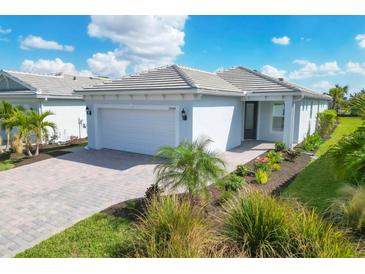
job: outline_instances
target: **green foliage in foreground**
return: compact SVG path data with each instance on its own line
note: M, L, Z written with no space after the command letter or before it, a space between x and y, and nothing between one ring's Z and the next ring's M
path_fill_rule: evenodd
M134 233L131 225L129 221L123 218L119 218L99 213L78 223L62 232L57 234L33 247L17 255L16 257L26 257L37 258L41 257L50 258L59 258L82 257L94 258L99 257L123 257L128 254L131 247L132 239Z
M250 192L237 199L230 202L226 205L225 234L234 246L243 250L251 257L304 257L308 258L317 257L327 257L332 258L353 257L357 256L355 249L345 237L343 233L332 226L332 224L321 219L317 214L312 211L307 211L297 204L267 196L259 192Z

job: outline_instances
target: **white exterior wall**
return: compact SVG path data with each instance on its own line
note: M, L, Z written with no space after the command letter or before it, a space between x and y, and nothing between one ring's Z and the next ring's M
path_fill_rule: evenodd
M239 146L241 142L243 120L241 97L204 96L199 100L195 100L193 106L193 124L192 126L193 140L203 136L209 137L213 142L210 147L212 149L223 151Z
M55 114L51 116L50 115L49 120L55 122L57 126L56 134L57 134L59 140L64 141L69 140L71 136L74 136L83 138L87 137L87 126L85 106L85 102L82 100L70 100L48 99L47 101L43 101L41 107L41 112L51 111ZM79 126L79 119L82 120Z
M257 138L258 140L269 141L274 142L279 140L283 140L283 131L275 131L272 129L273 117L272 119L273 107L274 103L285 103L282 101L262 101L258 102L258 125Z
M295 111L300 112L299 126L297 126L298 134L294 136L298 137L294 139L294 143L300 143L304 140L308 133L313 134L316 129L316 124L317 114L322 111L328 109L328 101L308 98L305 98L300 103L300 107ZM311 107L312 109L312 116L311 113Z
M132 100L128 95L125 99L123 96L108 96L104 97L100 96L93 96L92 98L88 96L85 97L86 104L93 113L87 116L88 132L88 147L92 149L100 149L101 145L100 138L102 137L100 131L100 110L105 106L137 107L141 109L144 107L147 109L154 105L155 107L164 106L175 107L179 118L177 122L178 132L178 137L177 142L181 142L183 140L192 141L192 110L193 98L183 98L177 95L171 95L163 97L159 95L152 96L151 94L147 100L143 95L141 96L135 96ZM187 121L182 120L181 115L182 108L184 109L187 115ZM134 123L132 119L130 123Z

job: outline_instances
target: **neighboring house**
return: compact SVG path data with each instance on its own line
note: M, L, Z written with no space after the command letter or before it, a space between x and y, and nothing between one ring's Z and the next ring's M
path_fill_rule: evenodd
M66 75L46 75L30 73L10 71L6 70L0 70L0 100L6 100L15 105L21 105L27 108L35 110L41 113L48 110L52 111L55 115L51 115L49 119L57 124L57 129L56 134L59 142L68 140L70 136L74 136L82 138L87 136L85 103L80 95L74 95L73 90L96 84L106 80L101 78Z
M89 148L94 149L107 148L147 154L154 154L159 147L165 145L176 145L183 140L193 141L200 136L208 136L214 141L212 148L224 151L240 145L243 140L250 139L273 141L282 140L290 147L302 141L308 132L314 133L317 113L327 108L329 97L266 75L241 67L237 67L214 73L174 65L170 65L87 88L76 90L76 94L83 95L86 102L88 126Z

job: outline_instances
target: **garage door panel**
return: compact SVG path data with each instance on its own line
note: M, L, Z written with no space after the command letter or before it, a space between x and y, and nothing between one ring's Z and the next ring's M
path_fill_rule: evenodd
M101 109L100 112L101 138L102 146L105 148L114 149L147 154L154 154L159 147L163 145L175 145L175 110L152 110L130 109Z

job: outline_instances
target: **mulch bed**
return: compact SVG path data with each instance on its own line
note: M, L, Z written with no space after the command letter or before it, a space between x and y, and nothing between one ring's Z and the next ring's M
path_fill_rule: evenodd
M82 145L86 142L86 139L78 139L71 142L73 143L68 143L60 145L61 144L49 144L40 146L40 154L37 156L29 157L25 155L18 155L14 153L4 153L0 154L0 161L10 160L9 159L13 160L15 167L22 166L41 161L52 158L58 157L72 152L68 151L62 151L62 150Z
M259 184L256 182L254 177L250 176L245 176L245 180L249 183L244 187L251 190L259 190L265 193L270 194L279 194L287 185L291 183L297 174L301 171L309 164L312 159L312 157L306 153L302 153L297 156L293 162L288 161L284 161L280 164L282 169L279 171L275 171L271 172L267 184ZM247 165L253 168L254 160L251 160Z

